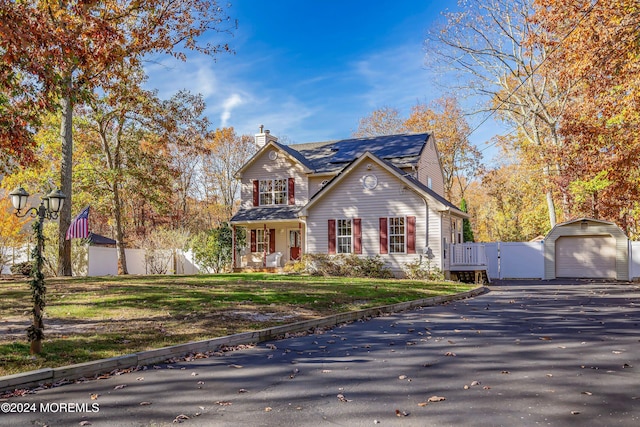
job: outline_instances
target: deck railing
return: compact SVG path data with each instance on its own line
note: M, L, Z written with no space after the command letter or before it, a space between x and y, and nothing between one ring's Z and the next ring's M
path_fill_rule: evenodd
M450 267L461 266L487 266L487 259L485 251L485 247L483 244L473 243L465 243L461 244L450 244L450 251L451 256L450 261Z

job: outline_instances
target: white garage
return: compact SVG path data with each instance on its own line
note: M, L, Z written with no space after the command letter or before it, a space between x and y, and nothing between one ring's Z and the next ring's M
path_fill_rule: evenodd
M545 279L552 279L558 277L614 279L621 280L629 280L629 260L628 239L622 230L613 223L594 219L584 218L556 225L544 239L545 265Z

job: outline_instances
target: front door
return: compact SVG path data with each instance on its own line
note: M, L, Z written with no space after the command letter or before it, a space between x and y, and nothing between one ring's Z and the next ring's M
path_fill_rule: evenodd
M301 247L300 230L289 230L289 238L290 256L290 260L295 261L300 260L301 251Z

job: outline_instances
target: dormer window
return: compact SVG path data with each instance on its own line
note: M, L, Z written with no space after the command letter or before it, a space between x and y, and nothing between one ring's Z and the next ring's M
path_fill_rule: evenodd
M287 188L287 179L275 179L271 180L260 180L259 189L259 202L261 206L270 205L285 205L288 203Z

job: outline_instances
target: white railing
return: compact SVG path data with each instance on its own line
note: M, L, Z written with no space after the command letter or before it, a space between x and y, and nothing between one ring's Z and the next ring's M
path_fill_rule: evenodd
M450 244L450 251L451 256L450 261L450 267L459 266L487 266L487 259L484 244L470 243L464 243L462 244Z

